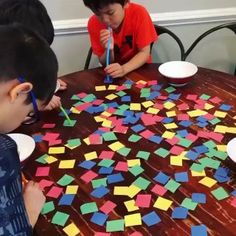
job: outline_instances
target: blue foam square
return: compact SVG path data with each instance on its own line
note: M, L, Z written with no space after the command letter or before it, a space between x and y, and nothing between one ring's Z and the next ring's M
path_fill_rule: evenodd
M97 188L92 191L91 194L93 197L100 198L104 197L104 196L110 192L111 191L107 188L103 186L101 186Z
M199 154L191 150L189 151L185 154L185 157L189 158L189 159L194 161L195 160L198 158Z
M151 226L159 223L160 221L161 223L161 220L157 213L153 211L152 212L147 214L142 217L142 219L146 225L150 227Z
M194 236L207 236L207 227L204 225L201 225L197 226L192 226L191 229L191 235Z
M170 216L174 219L186 219L188 215L188 209L183 207L178 207L174 208L174 209L172 213L172 216Z
M218 108L224 111L229 111L232 107L232 106L225 104L223 104Z
M71 205L75 196L74 194L64 194L60 199L58 205Z
M186 120L179 122L179 126L180 125L184 127L188 127L192 125L193 123L193 122Z
M192 196L192 201L198 203L204 203L205 205L206 201L206 195L202 193L193 193Z
M116 183L124 181L124 178L121 173L117 173L119 174L108 175L107 178L108 184Z
M202 154L208 152L208 148L206 146L202 145L198 146L197 146L193 148L197 153Z
M83 162L78 165L78 166L83 168L86 169L90 170L90 169L96 165L96 163L92 161L83 161Z
M155 143L160 144L163 139L162 137L155 135L153 136L152 136L148 139L151 141Z
M91 218L91 219L90 221L98 225L103 226L105 223L108 217L106 214L98 212L95 212Z
M170 178L170 177L162 172L159 172L154 178L154 180L162 184L166 184Z
M114 167L101 167L99 170L99 174L111 174L113 171Z
M143 125L139 124L138 125L132 126L131 128L135 133L136 131L136 133L144 130L145 128Z
M121 99L122 102L130 102L131 100L131 96L123 96Z
M175 173L175 180L178 182L188 182L189 180L188 173L186 172L178 172L180 173Z

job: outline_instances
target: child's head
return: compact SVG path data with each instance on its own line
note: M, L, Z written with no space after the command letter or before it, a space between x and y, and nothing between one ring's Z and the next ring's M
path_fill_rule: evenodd
M41 36L45 38L50 45L53 41L54 37L54 29L50 18L44 5L38 0L0 0L0 25L16 23L20 23L41 35Z
M129 1L127 0L83 0L85 5L86 6L91 9L101 22L109 26L114 29L117 29L121 24L124 18L125 13L124 9Z
M0 26L0 133L4 133L13 130L19 126L28 114L34 110L32 103L31 92L33 92L39 110L43 108L48 103L52 97L56 86L58 66L57 60L55 55L46 41L37 34L29 29L20 25L12 25L10 26Z

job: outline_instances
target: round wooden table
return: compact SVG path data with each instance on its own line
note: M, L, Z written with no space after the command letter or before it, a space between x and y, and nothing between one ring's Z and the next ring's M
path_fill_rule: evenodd
M81 235L90 236L95 235L95 232L105 232L106 228L90 222L92 214L81 215L80 205L89 202L96 202L99 208L108 200L114 202L117 206L109 215L109 220L122 219L126 215L140 212L142 216L154 210L161 218L161 222L149 228L144 222L141 226L126 227L124 232L115 232L110 235L129 235L137 231L144 235L180 236L191 235L191 226L203 224L207 227L208 235L221 236L231 236L236 235L236 209L230 203L230 198L219 201L212 196L211 191L222 186L229 193L236 188L236 165L228 157L220 166L230 168L230 181L223 183L217 183L214 187L209 188L198 183L203 177L193 177L189 169L193 161L184 161L182 166L171 165L169 156L165 158L158 157L154 152L159 148L170 150L172 146L164 140L158 145L144 138L136 143L129 142L128 139L134 132L129 128L127 134L115 133L119 141L127 147L131 148L130 154L126 157L116 153L113 158L115 166L118 161L125 162L129 159L135 159L139 150L152 153L147 161L141 159L141 166L145 171L136 177L129 172L121 172L126 181L115 184L108 184L107 187L111 192L101 199L94 198L90 194L93 189L91 183L86 184L80 177L89 170L77 166L84 161L84 153L95 151L99 154L104 150L111 151L108 146L111 142L105 142L101 145L87 145L82 141L81 146L73 150L66 149L65 154L53 155L59 160L50 164L42 164L35 161L39 157L48 152L48 143L44 141L38 143L34 152L22 170L27 178L37 181L44 179L50 180L56 183L65 173L75 178L71 185L78 185L79 188L71 206L58 206L59 199L47 197L47 201L53 201L56 207L54 211L40 216L35 229L35 235L65 235L62 226L58 226L50 222L57 210L71 215L65 226L74 222L80 230ZM198 72L191 83L184 87L175 89L174 94L182 93L181 97L173 103L178 104L187 103L193 111L194 101L186 99L187 95L192 94L197 95L198 99L203 94L209 95L211 99L218 96L222 103L231 105L232 108L219 124L235 128L236 102L236 77L231 75L203 68L199 68ZM62 126L64 118L58 115L59 111L42 112L41 120L33 125L20 127L17 131L31 135L39 134L43 135L47 132L59 133L64 145L71 138L86 138L97 130L99 125L94 119L94 115L84 111L80 115L70 114L71 119L77 120L75 127L71 128ZM104 99L106 95L117 92L113 91L95 92L95 86L103 85L104 71L100 68L84 71L80 71L60 78L68 83L67 91L57 93L61 97L63 106L69 109L77 101L71 100L72 95L82 93L93 94L100 99ZM133 199L126 196L117 196L113 195L114 186L128 186L140 176L148 180L152 184L141 194L151 194L151 206L147 208L141 208L136 211L128 212L123 202ZM163 197L173 201L172 207L165 211L152 207L158 196L150 190L158 183L153 178L161 171L173 178L175 173L187 171L189 175L189 181L182 183L175 193L167 191ZM165 79L158 73L158 65L152 64L143 67L116 81L115 84L121 85L128 79L136 82L140 80L147 81L157 80L163 87L160 91L168 97L168 93L164 90L168 85ZM207 197L207 204L199 204L195 210L189 210L187 220L172 219L171 215L174 207L179 206L186 197L191 198L191 193L205 193ZM215 125L209 125L203 129L195 125L186 128L178 126L173 132L185 129L190 133L196 135L198 131L214 131ZM140 89L133 85L130 90L124 90L137 103L145 101L140 96ZM66 159L76 159L76 163L73 169L58 169L59 161ZM42 177L35 177L36 167L50 166L50 176ZM146 127L160 137L165 130L162 124L158 123ZM218 144L225 144L236 135L226 133L221 142L214 141ZM43 123L55 123L56 127L52 129L42 129ZM199 138L193 145L199 145L212 139ZM206 167L206 175L212 177L215 170ZM210 102L215 107L208 111L213 114L218 105ZM166 116L166 111L161 110L157 115ZM91 169L98 174L99 167L97 165ZM187 113L175 108L176 113ZM162 100L154 99L153 102L162 103ZM49 191L50 187L46 187L45 194ZM92 161L98 163L101 159L96 159ZM119 97L115 100L121 104ZM107 175L100 175L96 178L104 177ZM120 171L113 171L113 173L120 173ZM191 146L185 150L191 150ZM65 186L62 191L65 192Z

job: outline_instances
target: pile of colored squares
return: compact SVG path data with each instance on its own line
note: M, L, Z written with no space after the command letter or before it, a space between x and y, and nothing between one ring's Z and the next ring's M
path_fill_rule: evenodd
M175 93L176 89L172 87L164 88L155 81L143 81L133 82L128 80L122 85L103 85L95 87L96 95L84 93L75 94L71 98L72 106L65 111L77 119L73 125L80 125L79 118L81 114L85 113L97 122L99 128L87 137L72 137L68 140L64 140L63 133L54 133L55 124L44 124L45 133L39 134L33 136L37 143L48 142L48 152L37 158L38 166L35 173L41 187L45 190L47 201L42 211L43 216L51 213L50 221L54 224L61 226L66 234L70 236L79 234L79 223L71 222L69 212L58 210L62 206L71 206L76 198L81 198L80 189L76 183L74 175L66 174L66 170L73 169L77 179L86 185L90 192L91 201L80 204L80 213L84 215L89 213L90 225L102 226L100 232L95 235L109 235L113 232L120 232L125 231L127 227L139 226L143 224L148 228L159 224L162 220L160 212L166 211L173 220L185 220L191 211L197 211L199 205L207 204L207 195L202 192L194 192L183 199L179 206L168 197L175 194L181 187L191 181L195 181L206 187L206 191L218 201L226 199L230 201L232 206L236 207L236 190L234 189L230 192L224 188L224 184L230 179L230 171L221 164L227 157L226 148L222 141L227 133L236 134L236 120L232 120L230 127L221 125L222 121L231 110L231 106L222 102L219 97L211 97L206 94L199 96L191 94L184 97L189 103L182 102L183 94ZM152 178L147 178L145 174L145 166L152 159L161 160L173 169L168 173L162 170L156 170ZM126 199L123 203L127 213L121 218L114 219L111 215L118 207L116 201L107 200L101 204L101 198L108 199ZM201 235L207 235L207 226L201 224L192 226L190 233L194 236ZM152 143L153 150L140 150L134 154L131 147L144 141ZM50 181L48 177L52 171L52 165L57 167L57 173L62 173L57 182ZM139 93L134 96L128 92L134 87ZM162 143L166 143L172 148L168 149L163 147ZM68 154L68 158L61 159L60 154ZM155 126L159 127L163 132L155 132ZM122 141L124 139L128 140L129 146L125 145ZM148 213L142 214L140 210L146 208ZM86 153L81 149L82 145L86 145ZM74 129L64 124L63 129ZM96 151L98 146L102 146L102 151ZM182 166L188 166L188 170L183 171ZM78 156L78 149L83 155ZM131 235L141 235L136 232Z

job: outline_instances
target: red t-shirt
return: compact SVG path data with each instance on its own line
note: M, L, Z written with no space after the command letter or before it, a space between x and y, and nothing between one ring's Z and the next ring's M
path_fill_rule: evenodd
M129 3L128 7L123 9L125 9L125 14L121 29L118 33L113 32L114 42L115 61L121 64L123 64L127 62L138 53L139 49L141 49L157 40L158 36L157 35L151 19L146 9L142 6L138 4L133 3ZM107 28L106 24L101 23L97 17L94 14L89 20L88 25L88 29L90 37L91 45L94 53L99 57L104 53L105 49L101 46L100 41L100 31ZM148 61L151 64L151 55Z

